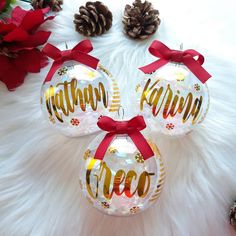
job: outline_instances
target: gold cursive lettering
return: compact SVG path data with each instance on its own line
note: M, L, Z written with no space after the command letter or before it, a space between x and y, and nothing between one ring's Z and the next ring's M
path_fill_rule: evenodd
M114 193L118 196L124 194L129 198L133 197L137 193L138 197L144 198L148 193L150 188L151 178L152 175L156 175L153 173L148 173L147 171L143 171L140 176L137 182L137 187L132 192L131 188L134 184L134 180L138 177L136 172L132 170L128 170L127 176L125 171L121 169L116 172L113 183L112 182L112 173L110 169L105 162L100 162L99 174L92 174L93 169L96 162L96 159L91 159L87 167L86 176L86 187L89 194L92 198L97 199L98 195L99 188L102 188L104 197L108 199L111 199ZM91 178L95 178L93 180L96 184L96 188L92 190L91 183ZM101 182L102 178L104 181L102 187Z
M79 88L77 79L72 79L70 82L66 81L62 83L58 83L56 86L50 85L50 87L45 91L44 95L48 112L51 116L54 113L57 119L61 122L63 122L63 118L62 115L67 116L75 111L76 106L80 105L80 109L83 111L86 111L86 105L90 105L93 110L96 111L99 103L102 103L105 108L109 107L108 106L108 93L105 89L105 87L102 82L99 82L97 88L92 86L91 84L84 88Z
M157 89L156 86L160 80L156 80L152 85L150 78L146 83L142 92L140 103L140 110L142 111L145 103L152 108L152 113L155 118L162 110L162 115L164 119L168 118L169 116L174 117L177 113L182 115L182 122L184 123L188 120L192 118L192 124L196 123L200 115L201 108L203 100L202 96L194 98L192 93L190 91L186 97L181 96L178 89L175 95L169 83L166 88L162 87Z

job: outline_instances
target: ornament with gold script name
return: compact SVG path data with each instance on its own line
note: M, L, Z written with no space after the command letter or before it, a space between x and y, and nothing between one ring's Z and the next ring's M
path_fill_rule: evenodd
M181 64L177 64L169 63L151 74L142 74L142 81L138 83L135 90L138 98L138 108L143 116L147 120L159 131L165 134L173 136L187 134L195 128L198 124L202 122L206 115L209 105L209 95L207 86L199 81L188 68Z
M55 128L65 135L74 137L93 133L98 130L96 123L99 116L113 113L116 114L120 104L120 93L116 82L109 72L102 65L98 65L97 70L91 68L77 62L67 61L55 72L51 80L43 84L41 92L41 104L42 110L46 117Z
M165 174L164 169L164 165L158 148L151 140L147 140L155 155L145 161L137 148L129 137L125 135L119 135L115 137L108 148L104 158L102 161L93 158L99 144L104 137L104 134L100 134L89 145L85 153L84 164L82 164L79 172L82 186L82 191L86 198L90 198L90 203L92 202L93 206L104 213L111 215L126 216L133 215L143 211L152 205L158 198L163 187Z

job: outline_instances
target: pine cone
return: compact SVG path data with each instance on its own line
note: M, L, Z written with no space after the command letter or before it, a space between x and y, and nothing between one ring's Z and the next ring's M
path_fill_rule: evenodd
M112 24L112 14L106 6L102 3L98 1L94 2L87 2L85 6L81 6L79 9L79 13L74 15L74 22L76 30L77 31L82 34L86 36L95 36L100 35L107 31L111 28Z
M236 200L231 208L230 207L229 216L230 223L236 230Z
M31 5L32 5L34 9L40 9L48 7L53 11L58 12L62 10L61 5L63 4L63 0L32 0Z
M154 9L151 3L147 1L146 0L143 4L141 0L136 0L133 4L133 6L127 5L126 5L123 18L124 29L126 34L130 37L134 39L145 39L156 32L157 29L160 24L159 11Z

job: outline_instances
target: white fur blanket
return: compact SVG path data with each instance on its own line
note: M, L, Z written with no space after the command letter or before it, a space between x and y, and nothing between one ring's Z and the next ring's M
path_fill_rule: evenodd
M162 22L158 33L149 40L140 42L133 41L124 36L122 32L121 16L127 0L104 0L114 14L113 28L101 37L91 39L95 48L92 54L99 57L101 61L117 79L121 90L122 101L129 110L133 101L128 97L130 88L134 85L138 67L154 59L146 50L154 38L159 39L172 48L178 48L182 41L185 49L193 48L203 53L207 62L203 66L214 76L208 82L211 98L210 109L206 119L191 135L175 139L161 135L153 134L165 160L167 176L164 189L156 205L141 214L127 218L106 216L91 207L81 194L78 182L78 171L83 152L94 135L77 138L67 138L48 128L47 122L42 118L39 100L40 89L49 67L36 74L29 74L24 84L14 92L8 92L1 82L0 87L0 236L106 236L111 235L118 236L220 236L233 235L234 231L228 223L228 210L236 196L236 77L236 54L235 11L234 0L219 1L211 0L189 0L169 1L165 0L153 1L155 5L160 11ZM83 38L74 30L73 15L84 2L79 0L65 0L63 9L53 22L45 23L52 29L53 33L49 41L54 44L60 46L66 41L71 47Z

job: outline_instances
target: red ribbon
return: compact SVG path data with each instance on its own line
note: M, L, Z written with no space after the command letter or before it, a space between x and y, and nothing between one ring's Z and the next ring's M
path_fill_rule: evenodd
M186 50L185 51L173 50L169 48L161 42L156 40L154 40L150 46L149 48L149 52L153 55L160 58L160 59L150 64L140 68L139 69L145 73L150 73L158 69L171 61L171 62L182 63L203 83L204 83L212 76L201 66L204 62L204 58L203 55L196 51L192 49ZM193 58L197 56L198 57L197 59Z
M95 154L95 159L103 160L103 159L108 148L112 141L116 136L116 135L123 134L127 134L132 140L142 155L144 159L145 160L153 156L154 156L154 154L151 148L146 140L140 131L146 128L146 125L144 120L142 116L137 116L127 121L116 121L111 118L106 116L102 116L97 123L98 126L103 130L108 131L108 132L98 147Z
M100 60L87 54L93 50L93 47L90 41L91 40L84 40L79 43L72 49L70 50L66 50L62 51L56 47L48 43L43 49L43 51L46 55L54 60L54 61L51 68L48 73L44 82L52 81L51 80L52 78L57 69L59 69L62 64L66 61L73 60L88 66L94 69L96 69L99 61Z

